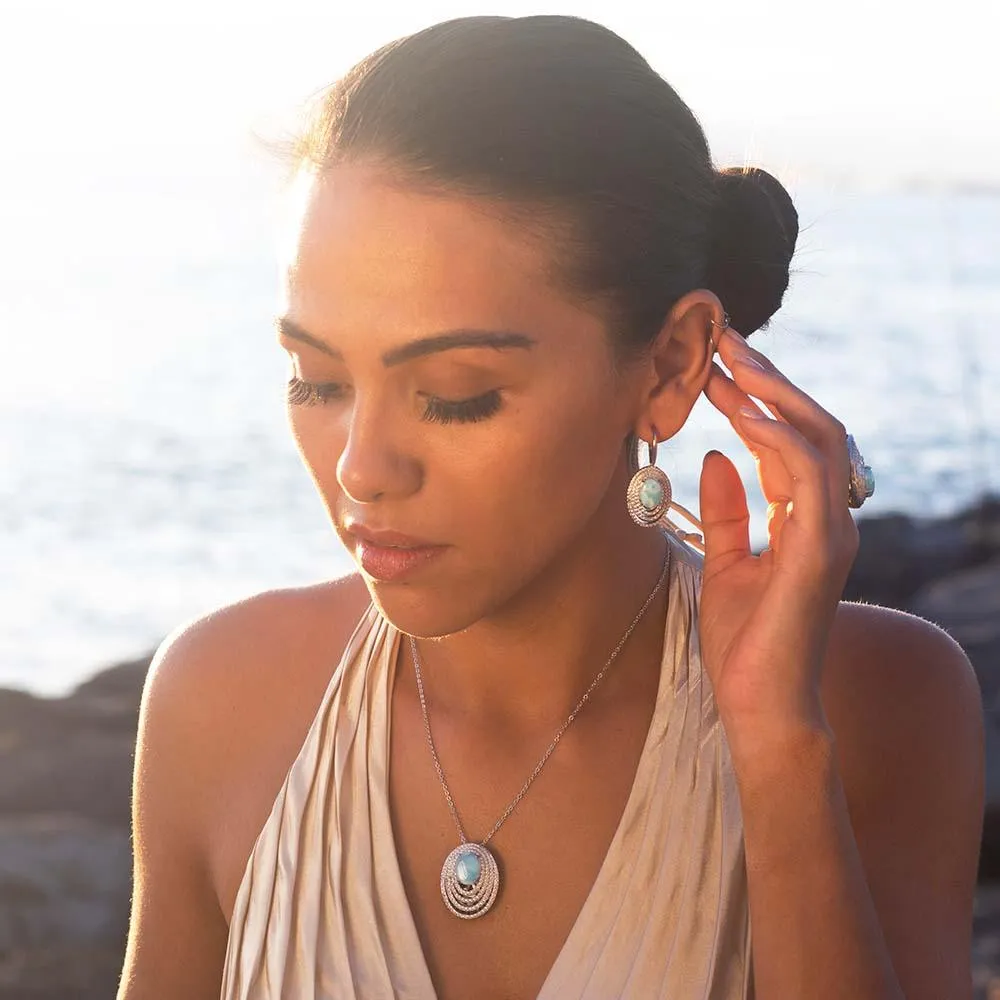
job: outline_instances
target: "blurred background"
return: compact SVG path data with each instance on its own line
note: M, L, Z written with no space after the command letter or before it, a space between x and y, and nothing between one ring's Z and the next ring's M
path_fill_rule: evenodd
M0 910L0 997L109 995L128 880L127 786L138 693L149 650L179 623L255 591L341 575L350 569L290 440L282 407L286 365L270 324L278 304L277 240L282 223L281 170L256 141L293 130L297 105L382 42L446 18L475 13L569 13L601 21L635 44L699 115L719 166L754 163L780 176L798 204L801 233L786 305L753 343L850 429L877 476L877 494L864 507L865 537L853 596L918 610L973 647L989 711L996 697L988 666L999 666L1000 560L1000 359L991 347L1000 321L1000 71L982 0L956 0L921 13L901 0L816 7L786 0L689 4L476 2L432 0L398 9L311 0L172 0L170 4L119 0L3 0L0 55L0 686L11 688L0 701L0 899L20 901ZM685 429L659 453L681 503L696 509L701 457L717 447L738 463L754 507L754 543L763 544L764 508L750 457L719 413L701 399ZM984 930L977 946L977 985L984 997L1000 948ZM58 963L34 948L37 935L76 943ZM87 771L71 774L54 754L70 749ZM68 906L63 870L74 872L77 909ZM102 668L132 658L137 662L94 676Z

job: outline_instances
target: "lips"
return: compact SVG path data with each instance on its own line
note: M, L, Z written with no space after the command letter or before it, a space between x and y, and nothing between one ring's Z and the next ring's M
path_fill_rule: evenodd
M346 531L355 541L355 552L364 572L374 579L383 582L396 581L410 575L444 552L447 546L429 542L391 530L376 530L357 523L346 525Z

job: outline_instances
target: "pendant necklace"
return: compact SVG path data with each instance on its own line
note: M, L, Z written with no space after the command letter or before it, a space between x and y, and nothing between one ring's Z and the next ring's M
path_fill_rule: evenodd
M658 581L604 665L558 731L525 783L486 836L479 842L470 841L466 834L450 791L432 737L417 647L414 638L410 635L410 643L425 731L433 762L461 842L445 859L441 872L440 887L444 903L452 914L463 919L475 919L487 913L495 902L500 886L500 874L496 859L487 845L517 806L550 757L567 729L587 702L661 588L666 578L670 560L670 546L668 541L666 554Z

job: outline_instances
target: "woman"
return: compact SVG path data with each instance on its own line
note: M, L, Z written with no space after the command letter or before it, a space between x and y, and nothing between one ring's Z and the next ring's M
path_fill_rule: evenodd
M970 927L982 805L981 711L975 678L961 649L937 627L900 612L838 602L859 538L850 512L874 487L842 424L744 343L780 306L797 232L796 212L781 185L763 171L716 172L693 114L627 43L581 19L468 18L435 26L375 52L327 94L294 151L300 197L279 335L293 362L288 405L296 441L358 574L321 586L261 595L183 628L158 653L144 695L135 771L135 895L121 998L642 998L926 1000L970 996ZM674 525L668 482L650 466L703 392L754 455L768 506L768 549L750 553L746 496L733 463L716 451L706 456L699 481L703 542ZM647 443L650 462L637 467L637 439Z

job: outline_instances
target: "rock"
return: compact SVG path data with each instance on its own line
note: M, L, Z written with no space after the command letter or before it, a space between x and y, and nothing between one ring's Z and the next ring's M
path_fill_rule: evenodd
M979 866L979 877L981 881L1000 882L1000 728L993 713L987 713L984 722L986 776L985 781L985 800L984 817ZM998 974L1000 974L1000 964L998 964Z
M909 610L943 627L963 648L973 663L982 686L985 707L993 714L1000 710L998 699L1000 692L1000 558L984 565L948 576L926 586L915 595Z
M973 925L972 974L975 1000L995 1000L1000 994L1000 886L981 886L977 891L974 904Z
M931 582L1000 557L1000 496L989 495L971 507L951 517L942 519L917 519L901 514L857 518L860 546L843 595L845 600L868 602L905 610L916 593Z
M914 611L925 612L947 626L948 631L963 645L978 645L990 643L1000 637L1000 558L972 569L950 575L938 580L919 591L910 604Z
M67 812L127 830L129 826L132 768L141 689L149 662L148 658L110 668L64 698L41 698L19 690L0 690L0 816L27 815L36 813Z
M910 610L942 627L963 647L976 672L983 698L986 766L985 810L980 862L980 878L991 880L1000 879L1000 558L986 564L951 575L928 585L914 596Z
M43 943L50 947L121 943L127 926L130 885L130 838L128 832L65 814L0 819L0 953L33 948Z
M128 930L131 884L131 842L127 831L96 824L68 814L9 818L0 821L0 999L54 998L113 998L117 988Z
M73 701L92 705L103 706L107 711L138 712L144 678L152 660L152 652L142 657L117 664L105 669L78 685L68 698Z
M130 811L132 765L141 692L150 658L146 657L99 673L64 698L40 698L19 690L0 690L0 1000L107 1000L116 994L127 936L132 881Z

